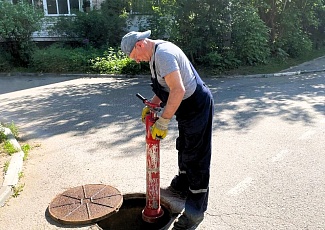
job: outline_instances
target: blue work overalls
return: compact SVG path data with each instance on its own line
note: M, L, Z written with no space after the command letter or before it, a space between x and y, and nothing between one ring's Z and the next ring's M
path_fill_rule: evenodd
M176 141L176 148L178 151L178 164L180 173L186 173L189 184L189 192L185 204L185 213L190 216L200 216L206 211L208 202L208 195L210 172L211 151L212 129L212 123L214 111L214 105L213 98L211 93L191 64L191 66L196 78L197 86L195 92L188 98L182 101L175 114L178 123L179 135ZM163 103L167 103L169 93L164 90L162 86L158 83L157 76L151 78L153 91L160 99ZM155 62L153 62L153 69L156 76L155 66Z

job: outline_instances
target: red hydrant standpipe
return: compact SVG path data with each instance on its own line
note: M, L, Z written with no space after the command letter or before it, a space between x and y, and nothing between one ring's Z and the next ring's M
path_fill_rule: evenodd
M160 139L153 139L151 133L151 128L157 119L157 114L160 110L160 105L158 104L151 103L146 99L139 94L135 95L142 100L144 104L150 108L150 113L145 117L146 125L146 186L146 205L142 212L142 219L149 223L153 223L157 222L159 218L163 216L164 212L160 204L160 169L159 171L160 163Z

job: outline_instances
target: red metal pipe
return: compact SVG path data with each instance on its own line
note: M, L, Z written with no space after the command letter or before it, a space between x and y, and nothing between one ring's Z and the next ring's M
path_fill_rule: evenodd
M142 217L144 221L151 223L157 222L159 218L163 216L164 212L160 204L160 139L153 139L151 133L151 128L155 122L157 118L157 111L160 107L159 105L150 103L147 100L143 102L151 108L150 113L146 117L145 122L146 120L146 205L142 212Z

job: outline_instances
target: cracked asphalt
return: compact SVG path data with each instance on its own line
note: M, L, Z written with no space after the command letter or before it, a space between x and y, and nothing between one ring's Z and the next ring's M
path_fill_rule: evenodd
M213 152L211 168L210 194L209 205L206 216L199 229L235 230L240 229L277 229L306 229L310 230L325 229L325 104L325 72L314 73L277 77L207 78L203 79L212 90L215 101L215 114L213 128ZM124 194L145 193L145 146L144 127L140 120L141 110L144 104L134 96L139 93L148 98L152 95L149 85L149 78L61 76L50 75L32 76L4 76L0 77L0 119L9 122L14 121L21 131L23 139L31 145L40 145L30 152L28 160L24 162L24 176L19 183L25 184L24 191L16 198L10 198L4 207L0 208L0 228L8 230L25 229L29 230L50 229L90 229L95 225L71 226L58 224L49 217L46 211L52 199L69 188L85 184L100 183L116 186ZM177 172L177 155L174 141L177 136L176 121L172 120L167 138L161 142L161 188L167 187L171 179ZM294 70L308 68L312 70L325 67L324 57L316 61L299 66ZM176 209L182 209L182 202L170 199L171 205Z

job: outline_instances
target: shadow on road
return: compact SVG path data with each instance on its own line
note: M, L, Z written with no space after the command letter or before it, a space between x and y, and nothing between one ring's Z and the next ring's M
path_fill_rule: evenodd
M21 124L33 124L33 127L28 127L30 133L28 138L42 138L72 131L74 135L88 135L102 128L110 128L115 135L126 135L129 137L119 139L119 141L132 141L133 138L143 134L143 125L140 121L140 115L143 103L134 95L139 92L150 99L152 95L148 79L117 79L111 82L71 84L67 85L54 84L46 91L41 93L36 96L28 94L19 98L9 98L4 102L4 109L0 112L1 116ZM204 79L213 93L216 104L214 130L239 130L244 132L265 116L278 116L289 122L302 122L311 125L314 121L310 113L317 113L324 114L325 109L324 104L325 87L324 82L324 75L315 75L266 78L247 78L243 79L233 78Z
M233 79L215 79L209 80L209 85L215 98L216 107L215 116L215 129L226 130L239 130L244 132L261 119L268 116L276 116L288 122L302 122L305 124L311 124L315 122L314 117L315 113L324 115L325 111L325 92L324 75L315 74L286 77L260 78Z
M62 82L74 79L79 78L79 77L71 75L71 76L49 75L44 75L43 77L41 73L39 76L35 75L37 76L32 75L30 76L26 75L4 76L0 76L0 82L4 82L0 85L0 95L17 91L22 90L38 87Z

